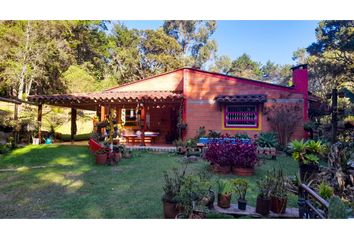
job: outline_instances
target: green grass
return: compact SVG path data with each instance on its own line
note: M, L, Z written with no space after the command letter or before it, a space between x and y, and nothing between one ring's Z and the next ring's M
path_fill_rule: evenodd
M0 156L0 169L13 168L18 171L0 173L0 218L163 218L161 201L163 180L163 171L180 166L180 157L172 154L148 152L134 152L133 159L124 159L116 166L95 166L93 157L86 147L78 146L50 145L42 145L40 146L29 146L18 149L5 156ZM285 156L280 156L277 161L267 159L265 164L257 168L255 176L247 177L250 182L250 188L246 197L251 205L255 205L257 192L255 181L267 171L282 164L287 174L294 174L297 170L296 162ZM206 167L208 163L200 161L189 165L189 172L195 173ZM289 206L296 206L296 196L289 196ZM234 178L235 176L214 175L213 180L220 178ZM50 166L46 168L33 169L29 167L41 165ZM234 203L237 196L233 196Z

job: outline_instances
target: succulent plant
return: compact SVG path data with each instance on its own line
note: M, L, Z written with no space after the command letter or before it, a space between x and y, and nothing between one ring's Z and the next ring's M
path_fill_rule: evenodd
M338 196L334 196L330 199L329 203L328 214L328 218L333 219L345 219L349 217L350 210L348 210L348 209Z

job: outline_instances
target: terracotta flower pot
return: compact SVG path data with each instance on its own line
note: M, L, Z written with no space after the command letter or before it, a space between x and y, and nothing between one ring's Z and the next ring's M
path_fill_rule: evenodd
M165 200L163 200L163 208L164 218L168 219L172 219L176 217L179 212L177 208L177 204L176 203Z
M246 210L247 202L246 200L242 199L238 199L238 209L242 210Z
M254 173L254 168L250 168L236 167L232 167L232 171L235 175L240 176L252 176Z
M262 215L268 215L270 210L270 199L264 199L258 196L257 198L256 207L256 213L258 213Z
M231 172L231 166L221 166L218 164L213 164L212 166L213 172L217 173L228 174Z
M280 214L281 214L285 213L287 204L287 198L281 198L273 196L271 197L270 206L270 210L275 213Z
M96 153L96 164L101 165L102 165L106 164L108 155L107 153Z
M219 192L218 197L217 205L222 208L229 208L230 206L231 198L232 194L227 194L229 195L220 194Z

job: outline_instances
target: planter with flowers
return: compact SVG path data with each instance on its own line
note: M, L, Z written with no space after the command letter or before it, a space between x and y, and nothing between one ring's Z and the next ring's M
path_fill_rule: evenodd
M232 144L228 143L219 143L215 141L208 144L208 147L205 153L205 157L210 163L212 167L214 172L219 173L227 174L231 172L231 162L230 153L232 149Z
M232 172L237 175L240 176L250 176L254 174L254 167L259 163L259 159L257 155L257 145L255 144L248 144L238 143L240 144L235 144L231 153L232 159Z

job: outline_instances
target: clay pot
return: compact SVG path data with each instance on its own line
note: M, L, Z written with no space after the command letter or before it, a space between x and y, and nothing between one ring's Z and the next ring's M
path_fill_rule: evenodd
M284 214L286 210L287 202L287 198L281 198L273 196L272 195L270 202L270 210L275 213L280 214Z
M252 176L254 173L254 168L250 168L236 167L232 167L232 171L235 175L240 176Z
M259 196L257 197L256 208L256 213L263 215L268 215L270 210L270 199L264 199Z
M212 166L213 172L217 173L228 174L231 172L231 166L221 166L218 164L213 164Z
M232 194L227 194L229 195L220 194L219 192L218 197L217 205L222 208L230 208L230 206L231 198Z
M242 199L238 199L238 209L242 210L246 210L247 202L246 200Z
M172 219L176 217L179 212L176 205L177 205L176 203L165 200L163 200L163 208L164 218L168 219Z
M98 153L96 153L96 164L101 165L102 165L106 164L108 155L108 153L100 152Z

